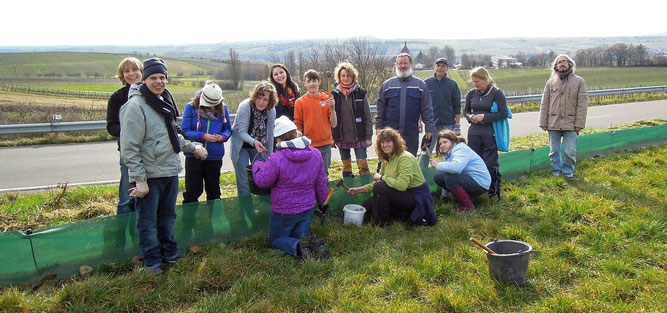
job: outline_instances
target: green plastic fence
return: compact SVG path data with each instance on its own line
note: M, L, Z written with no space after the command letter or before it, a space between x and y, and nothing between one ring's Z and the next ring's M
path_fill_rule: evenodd
M28 234L22 231L11 231L0 234L0 285L35 282L45 275L56 274L60 279L76 274L81 265L95 266L104 263L122 261L141 254L137 242L134 213L94 219L45 229ZM270 208L270 196L230 198L200 203L177 206L177 219L175 225L175 235L182 253L188 249L189 245L216 242L230 243L257 233L267 233ZM666 125L579 136L578 157L582 158L611 153L634 146L667 142L667 123ZM544 169L549 168L548 147L500 154L501 172L505 180L513 180L520 176ZM363 202L368 196L351 197L332 182L329 186L336 190L330 202L330 214L340 215L345 204ZM370 182L371 175L344 180L349 186L358 186ZM424 173L433 190L437 188L432 179L433 169L425 169Z

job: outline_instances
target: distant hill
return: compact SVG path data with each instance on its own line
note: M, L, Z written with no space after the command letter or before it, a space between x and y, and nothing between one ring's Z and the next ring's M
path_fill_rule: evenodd
M36 76L45 77L114 77L118 64L124 57L134 56L142 60L150 57L145 55L139 55L108 53L70 52L31 52L27 53L5 53L0 56L0 77L32 77ZM176 76L181 73L186 76L200 75L212 70L222 69L225 64L207 59L187 59L165 58L169 67L170 76Z
M460 39L450 40L432 40L410 39L381 40L376 38L368 37L363 39L376 43L380 51L388 56L398 54L406 41L411 53L416 54L420 51L426 53L429 47L436 46L441 48L448 44L454 48L458 56L464 53L502 55L516 54L520 51L529 56L534 54L552 50L559 53L573 53L577 50L606 44L623 43L636 45L641 44L647 47L651 51L663 54L667 53L667 36L663 35L655 36L619 37L550 38L503 38L464 40ZM37 47L0 47L0 52L81 52L144 55L153 54L169 57L216 59L220 58L227 59L230 47L239 52L241 59L270 61L272 54L282 57L283 53L290 50L297 51L301 50L306 51L336 40L302 40L300 41L265 41L243 42L225 42L213 44L168 45L154 46L59 46ZM340 43L349 39L340 39Z

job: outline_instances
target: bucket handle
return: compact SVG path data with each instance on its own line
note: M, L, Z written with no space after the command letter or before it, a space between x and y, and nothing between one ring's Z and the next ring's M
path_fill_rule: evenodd
M253 158L251 162L251 165L256 161L257 157L261 155L262 156L262 160L265 161L266 161L267 158L266 158L264 154L266 153L257 153Z

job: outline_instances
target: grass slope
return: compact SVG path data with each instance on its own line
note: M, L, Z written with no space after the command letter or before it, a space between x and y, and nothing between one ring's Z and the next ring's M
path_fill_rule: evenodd
M386 228L344 226L339 222L315 226L314 231L324 237L332 252L332 259L326 262L297 260L269 246L263 234L232 245L208 245L202 253L189 256L161 277L153 277L127 263L107 266L91 278L43 287L37 290L5 288L0 292L0 312L103 312L110 311L164 312L538 312L657 312L665 310L667 283L667 255L665 251L667 219L666 146L629 151L599 159L582 161L578 166L578 179L570 181L555 177L545 171L505 185L503 201L495 204L483 203L475 213L451 214L452 204L440 203L435 207L440 219L435 227L407 227L399 223ZM498 237L530 242L538 252L531 256L527 285L521 288L509 287L495 281L489 276L484 253L467 241L471 235L485 242Z
M116 73L118 64L122 59L131 55L125 54L95 53L62 52L38 52L34 53L7 53L1 54L0 63L0 77L26 77L43 76L49 74L56 74L66 78L69 75L93 76L97 73L102 77L113 77ZM222 68L223 64L219 63L195 61L190 62L186 59L180 59L166 58L169 68L170 73L175 74L181 72L188 75L191 75L200 71L206 72L208 70ZM141 60L149 57L146 56L134 56Z
M602 67L600 68L578 68L576 73L584 78L588 86L589 90L658 85L664 85L667 80L667 68L653 67L640 67L610 68ZM496 83L508 96L522 94L541 94L550 75L550 71L545 69L529 68L523 69L504 69L490 70L490 74ZM473 85L469 82L469 71L465 70L450 70L450 75L456 82L460 86L462 98ZM433 76L433 70L416 71L416 76L424 79Z

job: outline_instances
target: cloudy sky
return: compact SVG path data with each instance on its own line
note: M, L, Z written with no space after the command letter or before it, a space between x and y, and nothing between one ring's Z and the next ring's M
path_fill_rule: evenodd
M3 0L2 9L0 46L87 45L158 45L294 39L321 39L371 36L383 39L468 39L511 37L587 37L632 36L663 34L667 32L664 16L667 4L659 0L609 1L588 0L538 1L491 1L487 0L465 1L432 0L412 1L388 1L248 0L181 1L73 0Z

